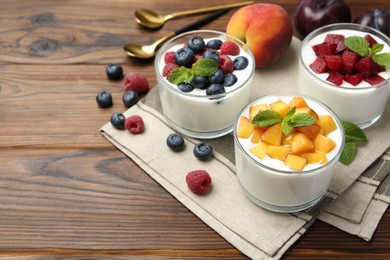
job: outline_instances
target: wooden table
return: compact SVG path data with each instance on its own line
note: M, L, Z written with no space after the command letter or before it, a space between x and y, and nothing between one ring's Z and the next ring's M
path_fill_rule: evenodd
M195 17L168 22L163 29L156 31L143 30L134 22L133 15L134 10L141 7L159 10L162 14L237 1L215 0L181 1L171 0L158 1L152 0L25 0L1 0L0 16L0 257L31 259L44 257L52 259L61 257L134 259L155 258L179 259L197 257L201 259L246 259L243 255L177 201L133 162L99 134L98 129L107 122L114 111L122 112L126 109L121 101L123 90L122 82L108 81L104 69L108 63L119 63L123 65L125 73L136 72L145 74L153 87L156 83L153 62L128 58L122 50L123 44L132 41L149 44L169 32L199 18ZM285 259L295 259L305 257L390 258L390 211L386 212L371 242L366 242L319 221L295 244L285 254ZM390 8L389 0L348 0L354 17L370 8ZM99 109L94 98L104 88L113 94L114 106L109 109ZM224 31L233 10L204 28ZM281 4L292 16L297 1L265 1Z

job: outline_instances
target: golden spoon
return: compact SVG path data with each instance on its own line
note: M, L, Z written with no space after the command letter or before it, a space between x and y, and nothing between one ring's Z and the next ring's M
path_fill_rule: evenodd
M224 14L230 10L228 9L224 9L216 12L200 20L188 25L169 34L149 45L145 45L130 43L124 45L124 51L131 57L146 59L154 57L157 49L166 41L178 34L196 29L206 24Z
M145 9L140 9L135 11L134 15L137 23L147 28L152 29L156 29L162 27L165 23L167 21L174 18L198 14L215 11L228 8L232 8L247 5L254 3L254 1L248 1L244 2L238 3L218 6L198 9L186 11L178 12L170 14L163 16L151 10Z

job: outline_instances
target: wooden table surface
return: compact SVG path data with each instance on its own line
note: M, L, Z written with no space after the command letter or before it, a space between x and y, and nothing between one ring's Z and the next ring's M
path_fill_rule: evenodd
M199 18L190 17L169 22L161 30L153 31L142 29L135 23L133 14L135 9L143 7L159 11L163 14L237 1L215 0L181 1L171 0L25 0L1 0L0 13L0 258L34 259L39 258L96 258L139 259L150 258L181 259L197 257L201 259L246 259L243 255L183 206L128 158L99 134L98 129L107 122L114 111L122 112L126 109L121 101L123 90L122 82L108 81L104 69L108 63L122 63L125 73L136 72L146 75L151 85L155 86L156 80L152 61L141 61L127 57L122 50L123 44L130 42L151 43L169 32ZM386 211L371 242L366 242L320 221L315 222L309 231L285 253L284 259L317 258L390 258L390 211ZM348 0L354 17L371 8L390 8L389 0ZM111 109L99 109L95 100L96 94L105 89L113 93L114 105ZM228 20L234 11L231 11L203 28L225 31ZM298 1L262 1L281 4L291 16Z

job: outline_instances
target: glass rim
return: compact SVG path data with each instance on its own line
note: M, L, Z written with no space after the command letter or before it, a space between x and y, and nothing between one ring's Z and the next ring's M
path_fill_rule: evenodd
M174 41L185 36L190 35L200 34L200 33L204 34L208 33L209 34L214 34L217 36L225 36L223 37L234 39L234 41L238 42L241 48L244 47L246 52L252 60L252 67L250 71L250 76L238 87L230 91L223 93L211 95L195 94L188 92L184 92L180 90L176 87L174 87L168 82L162 86L158 87L166 87L170 90L187 97L205 99L211 99L211 100L223 98L240 90L249 82L252 80L256 68L255 61L253 54L249 47L242 41L238 38L234 36L221 31L213 30L193 30L175 36L170 39L161 46L157 52L154 63L155 70L159 81L164 82L167 80L161 75L159 65L160 61L168 46Z
M314 75L313 71L311 71L307 65L303 62L302 53L304 48L308 43L311 40L316 36L322 33L324 33L333 29L340 29L338 30L347 29L354 29L354 30L358 29L363 32L371 33L380 38L390 47L390 38L383 33L376 29L371 27L359 24L353 23L335 23L320 27L310 33L303 39L299 53L299 61L303 66L306 72L315 76L314 78L322 83L326 86L331 88L335 88L339 90L352 91L365 91L378 88L385 87L390 87L389 82L390 84L390 77L379 83L378 84L369 86L352 88L353 87L339 86L335 85L328 82Z
M326 167L333 163L341 154L343 150L345 142L345 135L344 128L341 121L335 113L328 106L317 99L304 95L297 93L288 93L290 92L275 93L277 92L269 94L260 96L255 99L249 103L241 110L236 119L233 130L234 134L234 141L237 146L240 150L243 156L251 160L255 165L259 166L268 170L269 174L284 175L282 176L291 175L291 176L298 175L307 174L316 175L317 171ZM242 116L244 111L248 109L251 105L258 102L258 100L273 96L278 97L294 97L298 96L308 100L314 103L318 103L322 107L334 118L336 123L340 130L341 138L341 144L339 149L333 158L322 165L313 169L299 171L287 170L276 169L269 166L252 157L241 144L237 135L237 129L240 117Z

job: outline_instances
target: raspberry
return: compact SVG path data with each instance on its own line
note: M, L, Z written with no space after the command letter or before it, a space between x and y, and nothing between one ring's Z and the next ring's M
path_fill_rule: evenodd
M225 41L227 42L223 42L220 48L220 50L221 54L232 55L234 56L239 54L240 52L239 46L233 42L229 41Z
M164 59L165 63L174 63L174 59L175 53L174 51L169 51L171 52L166 52L164 56Z
M167 63L164 67L162 73L162 74L164 77L168 77L173 70L180 67L180 66L175 63Z
M141 95L147 93L149 90L149 83L147 79L144 75L135 73L133 73L125 76L124 82L125 88L125 92L132 90L133 91L137 92L137 94Z
M144 127L144 122L141 116L137 115L133 115L133 116L128 117L125 122L125 128L130 132L134 134L138 134L144 132L145 126Z
M232 72L234 68L234 66L233 62L229 56L222 54L220 56L219 70L220 68L221 70L224 74L228 74Z
M205 193L210 189L212 182L211 178L207 171L203 170L196 170L188 173L186 177L186 181L188 186L191 191L197 194L201 195Z

